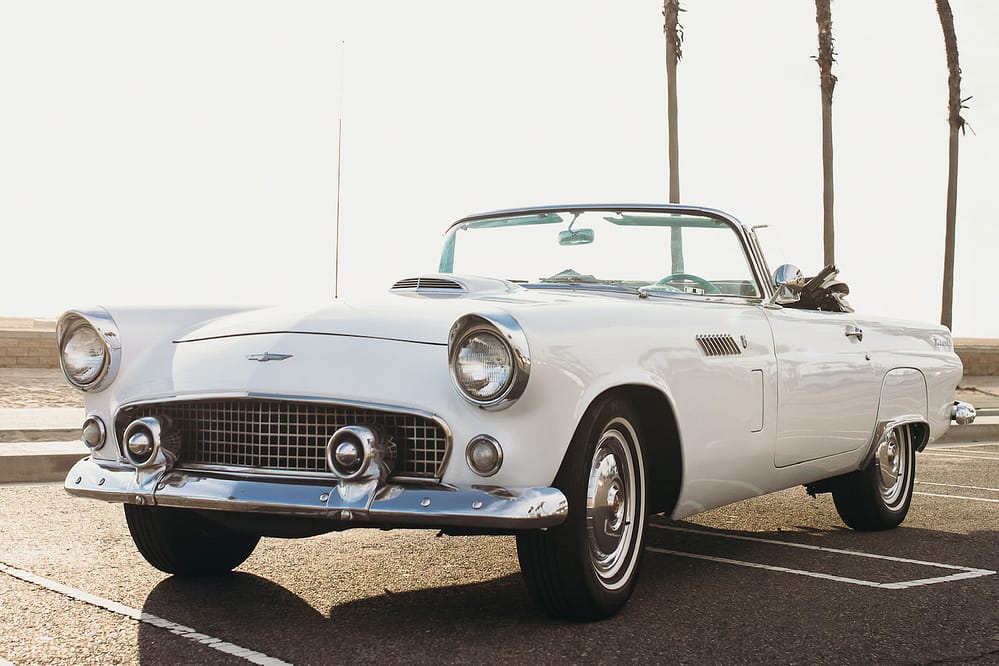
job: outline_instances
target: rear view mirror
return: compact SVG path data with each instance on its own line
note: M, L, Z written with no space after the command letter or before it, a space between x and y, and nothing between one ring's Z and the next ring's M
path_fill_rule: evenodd
M567 246L589 244L593 243L594 239L594 230L585 228L583 229L570 229L559 232L559 236L558 241L560 246Z
M773 299L776 304L783 305L797 302L800 298L800 291L806 282L800 270L797 266L790 264L785 264L778 267L774 276L774 284L777 289Z

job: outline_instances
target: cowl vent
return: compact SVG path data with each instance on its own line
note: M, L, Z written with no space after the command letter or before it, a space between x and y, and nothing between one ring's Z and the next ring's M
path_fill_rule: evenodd
M444 278L432 277L414 277L400 280L392 286L391 290L441 291L452 292L458 291L462 292L466 291L464 286L457 281Z

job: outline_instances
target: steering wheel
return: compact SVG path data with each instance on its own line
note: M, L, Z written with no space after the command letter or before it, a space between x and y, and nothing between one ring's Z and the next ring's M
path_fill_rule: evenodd
M656 282L656 286L667 286L670 282L679 281L689 281L697 283L704 288L706 294L721 294L720 289L708 280L692 274L686 273L673 273L663 278Z

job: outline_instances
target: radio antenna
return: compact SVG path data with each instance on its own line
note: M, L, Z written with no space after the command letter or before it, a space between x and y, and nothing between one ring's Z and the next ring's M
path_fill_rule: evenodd
M340 219L341 181L341 161L343 101L345 61L345 42L341 40L341 65L340 88L338 116L337 166L336 197L335 240L334 295L334 299L338 299L339 271L339 253Z

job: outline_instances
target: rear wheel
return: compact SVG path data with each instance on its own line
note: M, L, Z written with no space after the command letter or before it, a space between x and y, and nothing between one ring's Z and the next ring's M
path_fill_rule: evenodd
M568 498L569 512L564 523L548 530L522 533L517 539L520 564L531 595L541 608L554 617L582 621L602 619L613 615L627 602L636 583L644 548L648 509L644 449L639 421L634 410L622 399L603 400L588 413L573 439L555 484Z
M915 450L911 428L906 425L888 431L877 445L873 459L866 468L842 477L832 490L835 505L842 520L851 528L864 531L875 531L893 528L901 524L907 514L912 498L915 469Z
M137 549L152 566L166 573L184 576L193 576L217 574L229 571L245 561L253 551L261 537L232 530L208 519L196 512L188 509L141 506L125 504L124 509L127 525Z

